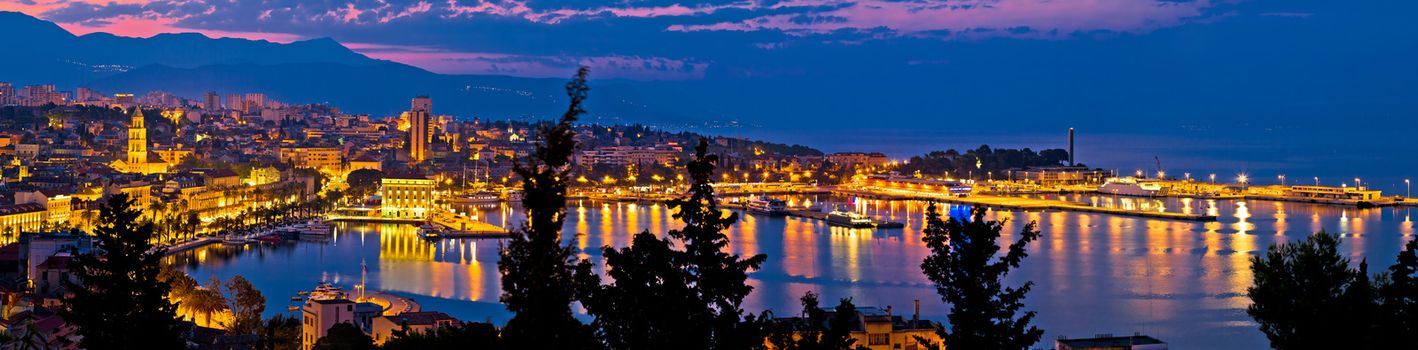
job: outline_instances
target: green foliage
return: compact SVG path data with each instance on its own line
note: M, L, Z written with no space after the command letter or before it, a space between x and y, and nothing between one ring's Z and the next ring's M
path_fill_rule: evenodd
M94 235L97 240L97 247L104 255L78 254L70 266L79 283L66 281L67 289L73 293L60 313L66 321L78 327L78 332L82 337L80 347L90 349L180 349L185 347L179 331L175 305L167 299L170 286L159 281L160 262L164 249L155 249L149 241L153 236L153 224L147 223L139 224L140 211L126 194L114 194L100 210Z
M378 349L374 346L372 338L365 334L357 327L350 323L336 323L328 329L325 336L318 339L314 345L314 350L371 350Z
M585 111L582 106L589 90L586 80L587 69L583 67L566 87L570 102L568 109L556 125L541 125L534 155L529 159L513 168L521 178L524 195L522 203L527 219L521 228L514 230L501 253L499 264L503 292L500 299L514 315L503 328L503 340L512 348L540 349L589 347L594 341L591 330L574 317L570 307L576 296L574 285L576 247L561 243L561 232L565 215L566 183L569 179L568 166L576 145L572 125Z
M498 331L493 325L487 323L465 322L458 325L439 327L427 332L409 331L406 324L404 329L395 331L393 336L380 347L385 350L413 350L436 349L501 349L501 342Z
M260 291L248 280L238 274L225 283L227 307L232 312L234 319L232 324L228 325L228 330L234 334L254 334L260 329L262 321L261 316L266 307L266 300Z
M357 199L362 199L376 193L381 185L381 181L384 175L381 171L372 169L361 169L350 172L347 176L346 181L350 187L349 190L349 195Z
M1366 262L1361 261L1357 269L1350 267L1350 261L1338 252L1339 236L1321 231L1300 242L1271 244L1264 256L1252 256L1253 285L1246 291L1253 304L1246 311L1257 323L1274 349L1346 348L1407 348L1418 343L1418 334L1415 330L1414 313L1418 306L1418 288L1414 287L1414 275L1418 268L1418 240L1410 241L1387 273L1380 273L1370 280Z
M1043 150L1037 153L1029 148L1019 149L992 149L985 144L974 150L967 150L963 153L955 150L935 151L922 155L913 157L898 169L901 173L908 174L916 172L934 176L941 176L948 172L951 177L962 178L969 176L985 179L987 172L993 172L997 179L1003 177L1006 170L1035 166L1061 166L1068 160L1068 151L1060 149Z
M923 272L935 285L944 302L951 305L948 318L951 325L949 334L941 331L946 347L954 349L1026 349L1040 340L1043 330L1029 324L1036 314L1032 310L1017 315L1024 306L1023 301L1032 286L1032 280L1019 287L1004 287L1003 279L1027 257L1026 245L1040 237L1033 222L1027 224L1003 256L998 256L1001 247L996 243L1001 235L1003 221L985 220L985 209L974 207L971 219L950 218L943 221L934 202L927 209L926 226L923 230L923 240L931 251L921 266Z

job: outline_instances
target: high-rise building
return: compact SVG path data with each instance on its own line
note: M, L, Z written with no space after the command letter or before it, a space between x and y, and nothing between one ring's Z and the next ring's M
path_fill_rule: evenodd
M208 92L205 96L205 103L203 108L208 111L213 111L220 110L222 107L220 97L216 92Z
M0 82L0 106L6 105L17 104L17 99L16 92L14 87L11 83L5 82Z
M226 96L225 105L226 108L232 110L236 110L244 112L245 106L245 100L244 95L240 94L230 94Z
M266 107L266 96L262 93L247 93L245 96L245 104L242 110L247 113L258 112Z
M114 94L114 103L124 108L135 107L135 98L133 94L125 93Z
M421 162L427 159L427 144L430 136L428 131L430 112L431 114L431 99L426 96L418 96L413 99L411 109L408 114L409 124L409 151L411 161L416 163Z
M146 129L144 123L144 117L140 108L135 108L128 130L128 147L127 152L128 164L140 164L147 163Z
M85 87L77 87L74 102L88 102L98 100L102 98L102 94L89 88Z

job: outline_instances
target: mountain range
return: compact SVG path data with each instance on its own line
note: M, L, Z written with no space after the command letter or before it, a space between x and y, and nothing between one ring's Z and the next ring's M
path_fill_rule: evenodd
M435 113L488 119L549 118L565 110L564 79L529 78L489 75L459 75L439 74L397 62L374 59L351 50L332 39L322 38L287 43L229 38L211 38L197 33L161 34L146 38L121 37L106 33L74 35L54 23L16 12L0 12L0 32L13 50L0 56L0 80L18 85L54 84L62 91L84 86L106 93L164 91L195 100L210 90L222 95L257 91L287 103L328 103L348 112L390 115L407 109L412 96L427 95L434 99ZM642 101L635 82L619 81L593 82L594 94L588 106L597 119L610 122L634 122L687 121L685 116L660 110Z

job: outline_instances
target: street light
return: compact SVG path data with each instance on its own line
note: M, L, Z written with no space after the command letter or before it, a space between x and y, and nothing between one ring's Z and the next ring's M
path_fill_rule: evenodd
M1237 179L1239 183L1240 183L1243 190L1246 188L1246 184L1248 180L1248 176L1243 173L1238 175Z
M1282 174L1278 176L1280 183L1281 186L1285 186L1285 182L1286 176L1283 174Z
M1211 173L1210 175L1209 173L1210 182L1214 184L1216 179L1216 175L1215 173Z
M1361 179L1357 177L1354 179L1356 184L1355 188L1357 189L1361 188Z
M1315 178L1314 176L1315 186L1320 186L1319 180L1317 176Z
M1410 179L1405 179L1404 181L1407 188L1406 198L1407 197L1411 197L1411 184Z

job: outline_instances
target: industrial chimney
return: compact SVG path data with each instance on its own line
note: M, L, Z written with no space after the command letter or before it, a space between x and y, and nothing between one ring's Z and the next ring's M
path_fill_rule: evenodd
M1068 148L1069 166L1071 167L1075 165L1074 148L1074 128L1069 128L1068 133Z

